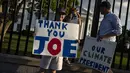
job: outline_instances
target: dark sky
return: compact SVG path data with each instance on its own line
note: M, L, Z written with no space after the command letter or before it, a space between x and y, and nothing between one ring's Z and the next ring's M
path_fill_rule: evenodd
M125 25L126 14L127 8L128 0L123 0L122 10L121 17L121 21L122 25ZM118 16L119 15L120 1L122 0L114 0L116 1L115 4L114 13ZM83 0L83 8L86 8L86 10L88 6L88 2L89 0ZM93 13L95 2L95 0L91 0L92 1L91 4L91 10ZM129 9L129 13L128 20L128 24L127 28L130 29L130 6ZM108 0L111 4L112 6L113 4L113 0ZM80 1L81 0L79 0L79 1ZM104 1L105 0L103 0L103 1Z

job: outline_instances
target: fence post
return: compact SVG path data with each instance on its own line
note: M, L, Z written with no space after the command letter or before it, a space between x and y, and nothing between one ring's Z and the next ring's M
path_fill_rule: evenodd
M23 0L23 4L22 15L20 25L19 33L17 43L15 54L16 55L20 54L19 53L19 49L20 41L22 33L20 32L22 32L22 28L24 19L25 10L26 4L26 0Z
M102 0L96 0L95 3L94 13L92 25L91 35L92 37L96 37L98 29L98 24L100 16L100 4Z
M88 8L87 13L85 25L84 32L83 41L84 39L83 43L83 45L86 37L88 26L89 18L90 8L91 4L91 0L89 0L88 4Z
M32 3L31 11L30 16L29 23L29 27L27 31L28 35L27 33L26 45L25 43L24 55L26 55L28 47L29 40L30 32L29 34L32 22L33 14L34 6L34 2L36 1L33 0Z
M17 5L18 0L15 0L15 4L14 2L15 6L13 12L11 16L12 16L12 24L10 25L11 29L10 34L8 46L8 48L6 52L8 54L9 54L11 49L11 43L12 45L11 41L12 43L12 38L14 25L16 19L16 15Z
M92 25L91 35L92 37L96 37L98 29L98 25L100 16L100 4L102 0L96 0L95 3L94 13ZM101 73L93 69L92 72L93 73Z

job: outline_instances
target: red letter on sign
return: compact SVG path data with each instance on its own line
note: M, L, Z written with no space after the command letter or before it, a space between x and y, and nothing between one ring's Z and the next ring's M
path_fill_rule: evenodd
M51 53L49 54L56 55L61 51L61 43L59 39L55 38L53 38L48 44L48 51ZM52 47L55 45L57 45L57 48L55 49Z

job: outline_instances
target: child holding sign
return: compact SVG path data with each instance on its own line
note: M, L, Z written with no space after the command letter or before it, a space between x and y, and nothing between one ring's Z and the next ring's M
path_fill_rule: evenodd
M80 44L80 38L81 26L82 22L81 24L81 17L76 8L70 8L69 11L68 15L66 15L65 19L62 21L66 22L71 23L79 24L80 28L79 29L79 36L77 37L79 37L78 41ZM64 60L68 65L73 66L69 63L71 62L67 59L69 58L64 58ZM71 61L72 62L76 61L75 60L74 57Z
M48 56L44 56L43 54L40 64L40 72L38 73L44 73L45 71L50 69L52 71L49 73L56 73L56 70L61 70L62 68L63 61L63 57L58 57ZM64 21L63 20L65 17L65 9L61 8L59 11L59 19L56 20L60 21Z

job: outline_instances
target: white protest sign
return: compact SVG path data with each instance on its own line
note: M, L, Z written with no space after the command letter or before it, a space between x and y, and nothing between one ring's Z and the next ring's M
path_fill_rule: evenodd
M110 68L112 63L113 57L115 50L116 46L116 42L111 42L103 40L101 42L97 42L96 38L88 37L86 37L85 42L83 49L83 50L80 57L79 62L80 63L86 66L97 70L102 72L107 73L109 69Z
M76 57L77 55L78 42L77 42L79 31L79 26L78 24L68 23L60 22L56 21L42 20L38 20L36 24L36 36L34 38L33 50L33 54L41 55L56 56L72 57Z

